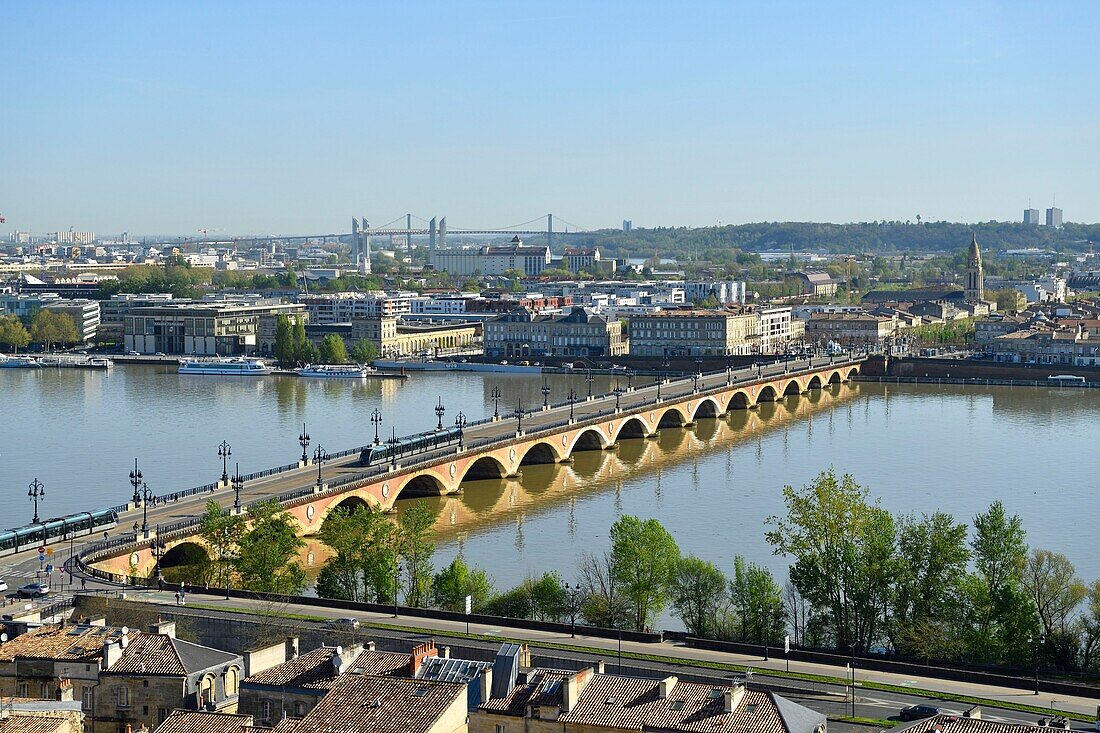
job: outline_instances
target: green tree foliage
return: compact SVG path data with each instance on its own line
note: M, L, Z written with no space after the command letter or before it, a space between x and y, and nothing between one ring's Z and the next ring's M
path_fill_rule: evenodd
M325 565L325 578L318 577L318 595L346 600L388 603L393 601L393 580L397 566L397 553L395 547L396 524L377 507L357 506L352 511L339 506L326 518L318 535L319 539L334 552Z
M307 337L303 319L297 319L294 323L292 329L292 341L294 352L294 361L301 364L311 363L317 361L318 356L317 351Z
M790 572L791 580L803 597L827 616L831 640L841 650L852 645L865 652L876 637L891 586L894 536L893 522L888 513L867 501L868 492L846 474L839 480L831 469L821 473L811 484L799 490L787 485L783 492L787 513L785 517L771 516L767 523L774 528L765 533L775 552L795 559Z
M548 621L564 621L573 617L569 598L560 575L555 572L547 572L539 577L529 576L519 585L491 598L484 606L483 612L492 615Z
M326 334L321 341L319 351L319 360L325 364L344 364L348 363L348 355L345 343L342 337L337 334Z
M360 364L367 364L371 363L378 358L378 347L374 342L367 339L359 339L352 347L350 354L353 361Z
M296 558L305 541L297 536L295 522L290 514L282 509L277 501L271 500L252 508L249 512L249 528L242 534L234 566L243 587L262 592L280 594L292 594L300 592L305 586L305 572Z
M101 288L106 297L118 293L169 293L178 298L189 298L201 295L202 286L210 282L213 272L211 268L193 268L189 266L176 264L165 267L149 265L139 265L126 268L119 276L118 280L105 282Z
M975 575L967 581L967 596L972 618L970 653L977 660L988 661L1018 658L1022 651L1026 656L1026 638L1033 630L1034 610L1030 607L1022 586L1022 575L1028 549L1020 516L1009 516L1002 503L998 500L993 502L986 512L978 515L973 520L974 534L971 545Z
M0 318L0 344L2 344L8 349L15 352L24 347L29 343L31 338L30 334L16 315L2 315Z
M245 531L245 521L243 516L232 514L230 510L221 506L214 499L206 503L204 512L200 519L198 534L210 549L212 576L207 581L223 587L230 579L234 562L240 543Z
M33 319L30 333L32 341L42 344L47 352L53 345L61 345L72 344L80 341L80 336L73 318L68 314L49 309L43 308L36 313Z
M1076 661L1078 642L1073 613L1088 596L1088 588L1078 576L1072 562L1062 554L1040 549L1033 549L1024 564L1022 581L1025 592L1035 609L1041 629L1046 641L1045 649L1048 656L1061 667L1073 666Z
M729 588L730 605L737 615L727 618L724 624L727 636L736 630L741 641L771 641L778 637L783 626L783 604L781 591L769 570L748 562L741 556L736 556L734 562L734 576L730 579Z
M578 564L583 600L580 610L581 617L589 624L605 628L617 628L626 624L632 615L630 602L625 593L625 589L614 570L614 560L610 550L598 554L588 553L582 554Z
M655 519L642 520L634 516L623 515L610 528L611 554L613 571L631 605L634 627L643 630L665 606L669 585L680 556L679 549L675 541L665 528Z
M708 561L689 555L678 560L669 585L669 599L676 615L685 625L689 633L701 637L716 636L716 618L726 599L726 576L721 570Z
M276 358L279 363L284 366L288 366L294 363L296 355L296 349L293 331L289 317L285 315L279 315L277 319L275 337L275 344L274 349Z
M460 612L465 611L465 597L471 596L472 611L479 612L489 600L493 592L492 581L484 570L476 567L472 568L468 567L461 557L456 557L447 567L434 576L432 583L432 596L436 605L445 610Z
M429 601L433 574L432 557L435 550L431 537L435 522L435 518L428 506L422 502L416 502L403 512L398 523L397 544L400 557L403 564L406 586L406 603L411 606L420 607Z

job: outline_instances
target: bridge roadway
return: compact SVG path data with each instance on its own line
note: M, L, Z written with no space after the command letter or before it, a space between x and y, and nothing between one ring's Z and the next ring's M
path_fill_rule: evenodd
M573 433L568 451L558 451L550 460L565 461L573 449L581 450L581 432L589 439L598 432L587 426L617 422L620 434L628 418L645 408L654 409L659 391L661 410L676 409L676 424L690 425L708 395L722 396L740 390L751 399L741 407L754 407L758 400L779 399L793 378L805 384L816 374L819 384L829 381L829 374L844 380L853 368L857 369L862 360L821 357L705 374L695 384L691 378L649 383L620 394L617 414L615 393L596 395L590 400L582 392L572 406L575 424L567 426L571 405L562 402L548 410L524 405L523 436L517 438L517 419L503 416L515 407L501 401L501 419L470 424L464 432L464 451L452 444L403 458L395 472L388 463L365 468L357 465L358 448L321 465L325 491L317 492L317 466L303 465L245 482L240 495L241 506L275 497L287 504L303 526L303 534L315 533L327 512L350 496L390 508L402 489L387 491L388 479L404 475L409 492L448 493L457 490L464 478L493 478L492 463L497 465L496 475L515 475L522 458L513 456L512 467L504 454L532 436L550 430ZM173 493L160 497L145 510L131 505L120 513L119 526L107 534L106 543L95 537L55 545L58 567L71 550L83 555L116 546L118 555L110 570L126 575L129 550L140 549L139 574L148 575L147 564L156 562L148 548L152 537L184 539L211 498L227 508L234 504L233 489L209 484L209 490L182 496ZM34 549L5 558L0 567L16 580L35 576L41 564ZM658 419L642 420L645 435L655 435ZM620 435L610 436L591 448L611 448ZM722 415L728 406L719 404L710 414ZM685 403L694 403L692 415L683 413ZM413 486L418 471L429 478ZM458 460L465 460L460 474L454 465ZM149 532L141 532L142 522L147 522ZM625 372L621 381L624 389L628 381ZM444 468L450 463L450 482Z

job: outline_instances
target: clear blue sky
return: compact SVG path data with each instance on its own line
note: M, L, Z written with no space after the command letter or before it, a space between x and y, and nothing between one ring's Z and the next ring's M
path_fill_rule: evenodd
M0 22L0 210L9 220L0 231L75 228L135 233L347 231L352 214L380 224L403 214L447 215L449 227L510 225L549 213L581 226L701 225L769 220L850 221L923 217L961 221L1019 219L1029 197L1042 210L1055 193L1068 221L1100 221L1100 3L966 2L621 3L557 2L325 3L7 3Z

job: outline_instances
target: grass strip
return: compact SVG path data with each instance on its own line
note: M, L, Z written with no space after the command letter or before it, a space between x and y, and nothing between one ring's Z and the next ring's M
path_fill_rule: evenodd
M860 681L858 687L895 693L1036 714L1045 717L1056 715L1081 722L1093 723L1094 718L1086 714L987 698L870 681ZM622 658L729 672L750 673L769 677L844 686L849 683L845 678L808 673L768 669L760 670L746 665L690 659L679 657L623 651ZM535 641L492 634L480 634L431 629L376 621L362 621L361 628L372 628L418 634L434 634L451 638L496 642L531 643L543 649L591 654L605 659L609 649L546 641ZM187 607L199 609L324 623L333 620L328 617L282 612L261 613L247 608L193 604Z
M878 728L892 728L898 726L900 721L894 720L855 716L844 716L834 717L830 716L827 720L836 722L872 726Z

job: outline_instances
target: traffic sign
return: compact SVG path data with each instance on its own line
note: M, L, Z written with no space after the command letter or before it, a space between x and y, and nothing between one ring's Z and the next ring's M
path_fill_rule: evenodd
M45 555L41 553L40 552L38 558L41 564L45 559Z
M54 553L54 548L47 548L45 553L49 556L52 556Z
M46 546L42 545L38 549L39 554L44 554L47 550Z

